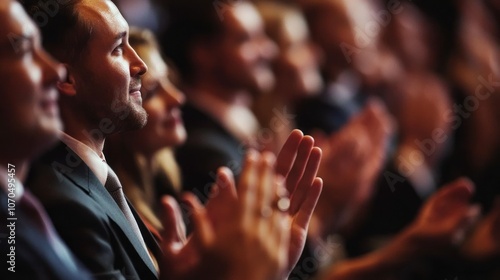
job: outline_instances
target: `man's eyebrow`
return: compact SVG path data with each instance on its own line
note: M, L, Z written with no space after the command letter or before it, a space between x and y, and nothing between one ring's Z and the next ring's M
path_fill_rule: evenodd
M124 31L120 33L115 37L115 41L117 41L125 37L126 37L127 33L128 32Z

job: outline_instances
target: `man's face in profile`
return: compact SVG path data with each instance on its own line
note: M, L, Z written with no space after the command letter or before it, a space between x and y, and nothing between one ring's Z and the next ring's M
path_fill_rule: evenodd
M0 129L3 133L1 142L8 152L17 157L27 153L27 157L39 152L55 141L58 133L62 128L57 102L58 97L57 84L63 74L63 68L54 61L42 48L39 31L22 7L17 1L3 0L0 4L0 72L2 99L0 103Z
M215 51L217 58L219 78L223 83L227 83L236 88L243 88L250 89L257 92L270 90L274 84L274 77L270 67L270 61L276 56L277 48L274 44L265 34L262 20L255 7L249 3L244 2L232 5L230 9L226 11L224 15L223 28L221 39L216 44L217 48Z
M92 26L92 33L79 61L70 66L70 73L73 73L78 107L85 116L85 119L97 124L106 119L112 120L112 125L107 125L113 129L112 133L126 130L142 128L145 124L147 117L146 113L142 106L140 77L147 71L147 67L128 43L129 26L116 7L111 1L97 0L85 0L76 5L83 21Z

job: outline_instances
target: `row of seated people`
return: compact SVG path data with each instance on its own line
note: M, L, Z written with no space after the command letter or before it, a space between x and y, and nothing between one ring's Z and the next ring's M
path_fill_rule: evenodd
M305 279L321 266L320 279L383 279L388 276L401 277L408 267L429 257L439 264L446 260L450 274L458 266L479 279L495 279L499 252L498 243L500 208L498 203L481 219L477 206L469 203L475 189L472 182L461 178L433 193L417 182L429 174L402 174L397 163L405 158L388 153L394 128L392 117L379 100L368 100L358 114L352 107L325 108L331 112L345 114L335 131L309 129L316 140L294 129L294 119L285 118L287 105L300 118L312 115L299 112L300 104L316 106L318 100L303 102L299 99L323 87L313 52L309 47L307 23L298 11L288 6L264 3L256 5L244 1L227 7L222 20L211 2L201 3L193 11L193 3L171 1L178 18L173 17L163 46L181 73L187 98L175 85L178 80L172 64L166 62L152 33L146 30L130 29L112 2L101 0L82 0L61 4L56 15L46 24L41 24L43 44L35 26L37 12L43 11L37 3L23 3L35 22L30 21L16 1L6 1L2 8L2 42L7 102L3 105L1 129L6 133L2 163L16 165L16 193L19 209L17 269L8 279L235 279ZM331 252L319 258L318 253L333 234L350 235L369 213L380 174L394 176L385 181L387 189L400 191L399 183L404 182L410 194L428 198L417 216L405 217L392 237L372 253L331 264ZM9 177L12 171L2 170L2 219L7 220ZM275 130L260 128L251 106L264 99L254 111ZM396 170L383 171L386 157L394 157ZM193 194L179 194L181 184L208 205L202 206ZM339 10L338 2L320 2L321 12L328 6ZM318 13L315 3L303 8L312 13ZM444 94L438 80L432 93ZM181 145L177 152L178 166L170 148ZM412 157L410 146L397 152ZM48 57L43 48L63 64L57 64ZM264 133L270 131L277 135L266 141ZM31 200L36 207L24 207L24 200ZM410 211L419 212L418 206L405 205ZM28 173L30 161L41 154ZM7 122L9 117L19 119L21 123ZM267 91L277 91L272 96L260 94ZM21 180L28 187L23 196ZM408 96L421 95L418 88ZM313 67L299 64L313 61ZM60 118L56 104L58 91ZM121 187L133 205L128 204ZM20 22L29 22L27 30ZM273 151L259 153L255 149Z

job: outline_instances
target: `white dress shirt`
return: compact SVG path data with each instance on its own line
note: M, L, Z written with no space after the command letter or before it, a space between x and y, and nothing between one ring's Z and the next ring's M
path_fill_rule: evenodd
M104 186L108 175L108 166L102 153L102 150L100 156L93 150L90 147L76 139L63 132L60 137L60 140L65 144L79 156L92 171L96 176L101 184Z

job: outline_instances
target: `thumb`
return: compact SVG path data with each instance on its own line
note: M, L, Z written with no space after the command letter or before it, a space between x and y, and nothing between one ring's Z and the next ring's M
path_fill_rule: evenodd
M193 223L193 232L192 237L197 244L203 248L207 248L211 244L215 237L214 231L209 218L206 210L204 207L194 194L190 193L185 193L182 198L183 202L185 202L190 209L191 217L190 217Z
M163 212L162 222L164 230L162 232L162 243L166 249L171 250L178 250L177 245L181 246L185 243L186 239L186 231L184 223L181 214L180 209L178 204L174 198L170 196L164 196L161 201Z

